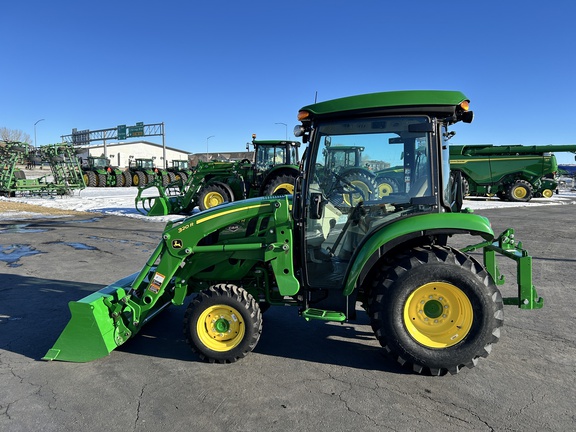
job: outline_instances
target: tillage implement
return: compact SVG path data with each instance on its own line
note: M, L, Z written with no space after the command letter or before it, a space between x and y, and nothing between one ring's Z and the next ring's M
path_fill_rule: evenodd
M83 362L103 357L138 334L144 325L168 306L189 303L183 323L186 340L200 358L210 362L233 363L255 349L262 331L262 314L271 306L293 306L295 314L305 319L342 322L354 320L358 313L367 313L376 338L391 357L417 373L442 375L477 365L479 358L488 356L500 335L504 304L512 304L522 309L539 309L544 304L532 284L531 257L515 239L512 228L496 237L487 218L462 210L462 180L451 174L447 140L454 134L447 129L457 122L471 123L473 117L467 96L457 91L399 91L354 96L308 105L300 110L295 135L308 145L302 168L292 195L272 195L223 204L166 225L161 241L140 272L120 280L83 299L70 303L71 320L44 359ZM363 183L364 176L348 177L345 161L334 160L329 174L323 165L327 151L338 146L361 147L367 160L381 172L393 167L395 188L378 188L371 182ZM516 262L517 284L504 299L497 285L505 284L496 257L505 257ZM457 239L470 246L458 248L451 243ZM483 263L476 259L472 251L483 253Z

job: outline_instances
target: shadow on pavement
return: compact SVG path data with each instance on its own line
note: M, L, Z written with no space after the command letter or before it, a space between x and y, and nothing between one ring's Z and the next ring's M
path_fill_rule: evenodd
M382 348L378 345L368 324L368 319L363 312L359 313L359 321L354 324L325 323L316 321L308 322L298 316L295 308L272 308L264 316L263 332L254 353L283 358L287 358L325 364L331 364L361 369L380 370L404 374L403 369L385 356ZM68 302L78 300L102 288L103 285L72 282L8 274L1 274L4 286L0 290L0 348L39 361L53 345L70 319ZM185 306L173 306L162 313L148 324L133 338L115 350L145 356L199 362L198 358L186 343L182 329Z

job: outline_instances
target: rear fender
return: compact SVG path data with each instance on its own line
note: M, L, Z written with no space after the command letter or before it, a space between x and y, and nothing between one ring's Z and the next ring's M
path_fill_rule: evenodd
M359 249L353 259L344 288L343 295L350 295L362 282L374 264L391 249L408 241L429 235L444 234L454 234L458 233L478 235L487 241L493 241L494 235L487 218L478 215L457 213L438 213L411 217L385 226L373 233Z

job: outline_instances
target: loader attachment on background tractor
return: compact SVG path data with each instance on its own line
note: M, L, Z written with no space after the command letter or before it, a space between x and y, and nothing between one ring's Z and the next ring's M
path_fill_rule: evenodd
M158 179L153 182L138 188L138 192L135 201L135 208L141 214L147 216L164 216L172 214L179 214L185 209L184 200L184 186L181 180L170 183L166 186L162 185L161 180ZM152 195L154 187L158 194Z

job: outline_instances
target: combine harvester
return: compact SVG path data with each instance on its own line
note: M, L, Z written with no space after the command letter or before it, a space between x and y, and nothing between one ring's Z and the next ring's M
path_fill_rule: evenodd
M188 178L165 185L158 181L140 188L135 199L136 210L144 215L155 216L184 213L189 215L196 206L203 210L228 202L266 195L291 194L294 189L294 182L299 174L298 157L299 142L282 140L256 140L253 134L253 162L248 159L232 162L220 162L216 161L204 162L200 161ZM152 188L157 190L155 195L150 196Z
M490 196L495 195L504 201L523 202L530 201L532 197L552 197L558 186L557 176L559 169L557 161L553 152L576 152L576 145L506 145L502 146L488 145L451 145L450 150L450 165L452 172L462 176L464 187L464 194L472 196Z
M83 299L69 303L72 318L44 359L81 362L102 358L137 335L144 325L169 306L189 303L183 322L185 337L194 352L208 362L230 363L244 357L256 347L263 329L262 312L272 306L293 307L295 315L310 320L344 322L356 319L356 306L359 302L368 314L374 334L389 355L414 372L442 375L477 365L479 358L488 356L500 336L504 303L528 310L544 306L532 283L532 259L515 238L512 228L496 237L487 218L462 210L461 183L449 175L448 130L453 123L473 121L467 96L455 91L404 91L360 95L313 104L300 109L295 135L308 144L302 174L295 183L294 195L259 197L220 205L166 225L161 241L140 272L120 280ZM383 196L377 192L368 192L338 175L339 165L334 166L333 176L316 177L329 143L363 146L374 162L389 167L401 159L404 178L397 191ZM516 261L516 284L503 299L499 288L505 281L499 270L497 256ZM459 244L474 244L457 250L451 243L453 237L463 237ZM484 265L469 252L483 251Z

